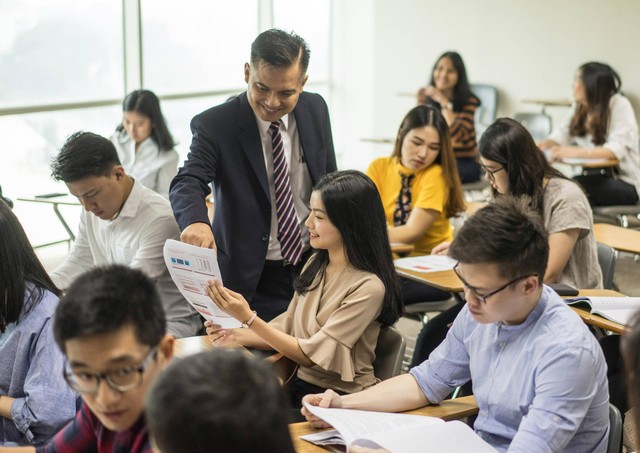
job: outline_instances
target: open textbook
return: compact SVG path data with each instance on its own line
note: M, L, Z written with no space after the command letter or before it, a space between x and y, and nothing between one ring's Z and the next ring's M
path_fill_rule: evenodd
M215 305L207 293L208 280L217 280L222 283L221 276L215 253L212 249L198 247L170 239L165 242L163 250L165 262L172 278L180 292L191 305L205 318L225 328L232 328L241 327L241 323Z
M373 448L382 448L393 453L415 453L436 452L459 453L493 453L497 451L478 436L469 426L459 421L445 422L438 418L416 415L317 407L305 404L308 410L321 419L332 425L336 429L302 436L301 438L312 443L337 451L348 451L352 445Z
M395 266L399 268L411 270L424 273L440 271L451 270L457 262L450 257L443 255L425 255L423 256L417 256L398 259L394 261Z
M580 298L564 299L568 305L588 311L594 315L598 315L615 322L625 325L629 325L630 319L634 313L640 309L640 297L578 297Z

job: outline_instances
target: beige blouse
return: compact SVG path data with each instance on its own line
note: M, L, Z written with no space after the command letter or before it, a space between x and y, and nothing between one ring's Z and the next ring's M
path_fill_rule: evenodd
M316 278L321 280L317 288L302 296L296 292L286 312L271 321L270 325L297 338L302 351L315 365L311 367L300 367L297 374L300 379L315 385L348 393L357 392L376 383L372 364L375 358L375 349L381 325L376 320L381 311L385 292L384 283L375 275L349 266L326 283L324 273Z

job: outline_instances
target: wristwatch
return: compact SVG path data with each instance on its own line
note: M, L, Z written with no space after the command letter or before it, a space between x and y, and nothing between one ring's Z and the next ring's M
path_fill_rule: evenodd
M257 313L254 309L253 312L252 310L253 314L246 322L242 323L242 327L245 328L249 328L253 322L254 322L257 317Z

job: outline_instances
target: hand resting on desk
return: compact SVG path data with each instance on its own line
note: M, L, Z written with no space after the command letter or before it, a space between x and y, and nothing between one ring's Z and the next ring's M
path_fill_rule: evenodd
M451 243L450 241L446 241L434 247L431 252L432 255L448 255L448 251Z
M325 408L338 408L342 407L342 397L332 390L328 389L324 393L318 394L308 394L302 398L303 405L301 409L302 414L313 427L318 428L329 428L333 426L315 416L305 408L304 403Z

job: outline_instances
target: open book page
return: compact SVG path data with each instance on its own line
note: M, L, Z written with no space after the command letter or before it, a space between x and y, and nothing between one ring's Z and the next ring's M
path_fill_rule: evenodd
M398 259L394 261L396 267L410 270L424 273L449 270L453 269L456 261L449 257L444 255L426 255L422 256L410 257Z
M598 315L610 320L624 325L628 325L630 320L634 313L640 309L640 297L589 297L587 298L579 298L567 300L567 304L581 308L586 308L593 314Z
M410 427L417 427L424 428L429 426L445 424L443 420L434 417L369 411L319 407L305 404L306 409L321 419L332 425L342 438L344 445L351 445L354 440L368 437L377 433L398 431ZM309 435L317 438L321 435L332 434L331 431ZM302 439L312 441L306 436L301 436Z
M215 253L212 249L198 247L170 239L165 242L163 250L166 265L175 284L185 299L205 318L225 328L232 328L241 327L241 323L217 307L206 292L209 280L217 280L222 283L221 275Z
M413 453L436 452L459 453L496 453L497 451L482 439L467 425L460 421L452 421L442 424L426 427L411 427L392 432L382 432L374 434L365 439L356 439L352 445L374 448L383 448L394 453Z

